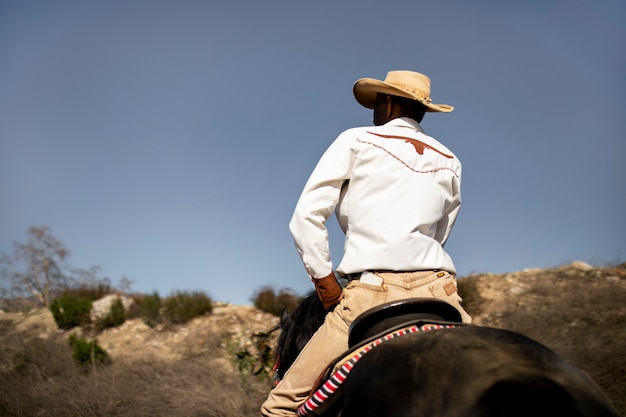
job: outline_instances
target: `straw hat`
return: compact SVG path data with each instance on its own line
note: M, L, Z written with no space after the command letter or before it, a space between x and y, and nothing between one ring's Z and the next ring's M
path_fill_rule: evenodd
M453 111L454 107L446 104L433 104L430 95L430 79L425 75L417 72L409 71L389 71L384 81L381 81L369 78L362 78L355 82L353 89L354 95L357 101L366 108L373 109L375 104L377 94L382 93L416 100L426 106L428 112L449 112Z

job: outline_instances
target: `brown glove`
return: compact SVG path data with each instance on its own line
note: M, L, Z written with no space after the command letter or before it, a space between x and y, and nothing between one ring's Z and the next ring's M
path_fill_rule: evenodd
M328 276L318 279L312 278L312 282L314 283L318 296L322 302L327 312L331 310L340 302L342 295L342 289L337 280L333 272L331 272Z

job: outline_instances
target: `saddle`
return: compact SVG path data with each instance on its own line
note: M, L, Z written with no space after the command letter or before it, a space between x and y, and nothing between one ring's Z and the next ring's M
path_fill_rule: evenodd
M391 331L398 326L402 327L420 322L449 322L462 323L461 313L451 305L441 300L429 298L413 298L386 303L368 310L357 317L350 326L348 344L350 349L366 340Z
M407 334L435 329L456 327L463 324L460 312L450 304L440 300L428 298L413 298L386 303L366 311L356 318L351 325L349 331L349 349L330 364L318 379L308 399L298 410L297 415L301 417L309 414L315 410L316 412L334 410L331 414L337 412L335 405L337 399L341 394L341 385L356 362L367 352L377 345L389 339Z

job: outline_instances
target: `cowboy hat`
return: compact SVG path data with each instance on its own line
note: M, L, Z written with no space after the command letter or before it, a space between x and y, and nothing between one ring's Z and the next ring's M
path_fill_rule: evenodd
M357 101L366 108L373 109L375 104L377 94L380 93L412 99L418 101L427 107L427 111L432 112L451 112L455 107L444 104L433 104L430 95L430 78L423 74L411 71L389 71L384 81L368 78L363 78L356 81L353 88L354 95Z

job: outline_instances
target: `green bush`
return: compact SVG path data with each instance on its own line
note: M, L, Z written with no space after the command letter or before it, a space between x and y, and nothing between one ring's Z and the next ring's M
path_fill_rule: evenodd
M117 327L124 323L126 319L126 313L122 302L120 298L116 298L111 304L111 308L107 315L97 321L96 325L96 329L99 331L109 328Z
M53 300L49 307L57 325L61 329L70 329L80 325L88 324L90 321L90 314L92 307L92 301L86 298L78 297L70 293L65 293L59 298Z
M161 320L160 314L161 306L161 299L158 293L154 292L152 295L148 295L139 298L135 298L135 303L139 308L139 315L147 326L151 327L155 327Z
M297 296L289 289L281 289L278 293L271 287L267 286L261 288L252 296L251 300L256 308L271 314L278 316L285 310L292 311L298 304L301 300L301 297Z
M74 332L69 337L69 344L72 349L72 356L76 364L80 366L93 365L101 365L110 363L110 359L108 354L98 343L96 339L89 341L83 338L78 337Z
M272 350L272 347L269 341L269 334L263 334L259 333L254 335L255 339L252 346L255 348L251 351L248 347L241 349L232 341L227 342L227 350L232 357L234 363L238 370L243 382L247 382L248 375L254 375L261 380L270 380L275 362L275 356Z
M165 299L163 313L164 318L168 323L175 324L182 324L187 322L196 317L204 315L212 312L212 300L204 293L199 291L190 293L180 292L174 294Z

